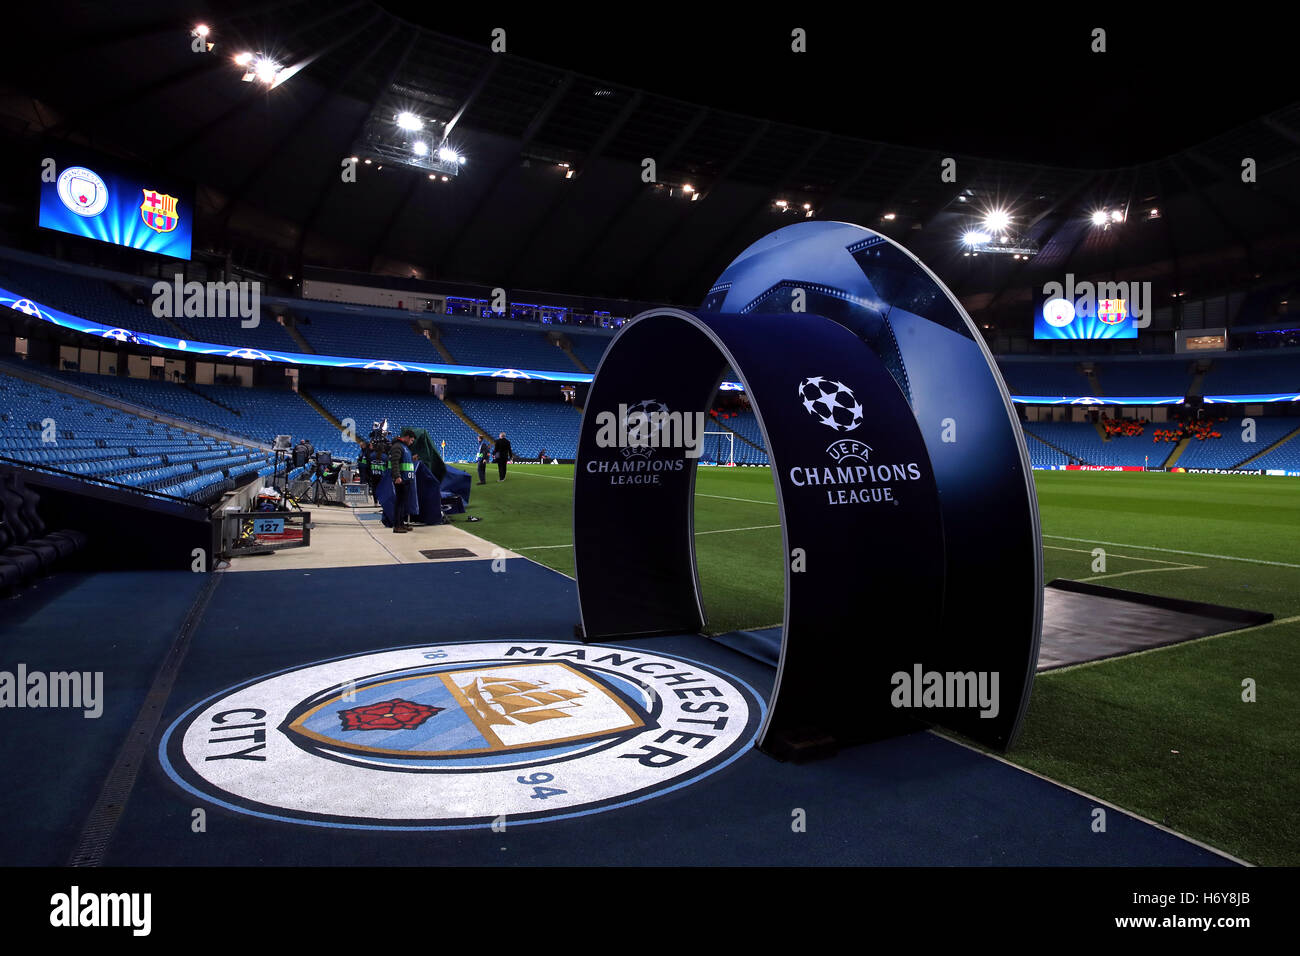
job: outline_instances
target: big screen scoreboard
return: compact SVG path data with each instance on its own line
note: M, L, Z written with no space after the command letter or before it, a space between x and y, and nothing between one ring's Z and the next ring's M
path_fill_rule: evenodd
M130 164L93 153L60 147L43 155L39 165L38 225L43 228L180 259L191 259L194 191L190 183L135 168Z
M1129 339L1137 337L1133 299L1117 297L1097 297L1089 291L1079 295L1073 288L1062 290L1036 290L1034 304L1034 339Z

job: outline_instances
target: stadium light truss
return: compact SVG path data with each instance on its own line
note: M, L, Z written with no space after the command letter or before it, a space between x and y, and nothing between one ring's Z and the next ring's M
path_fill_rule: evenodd
M1027 237L1012 234L994 235L984 232L971 230L965 233L962 240L968 252L977 253L1014 255L1026 259L1038 254L1039 248L1038 243Z
M388 163L415 168L445 178L458 175L465 163L465 157L444 140L443 123L420 115L412 110L385 101L375 108L352 149L352 154L366 157L378 163Z

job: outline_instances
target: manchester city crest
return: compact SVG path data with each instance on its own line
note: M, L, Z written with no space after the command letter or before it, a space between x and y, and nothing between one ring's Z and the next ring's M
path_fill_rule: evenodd
M396 649L313 664L248 682L192 707L168 729L158 757L172 780L197 796L233 810L287 822L366 829L447 829L559 819L641 801L719 770L750 748L764 710L753 690L736 679L695 663L633 649L546 642L496 642Z

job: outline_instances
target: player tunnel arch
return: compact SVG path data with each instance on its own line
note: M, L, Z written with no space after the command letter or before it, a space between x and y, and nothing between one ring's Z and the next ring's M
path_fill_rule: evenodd
M707 621L696 565L693 513L696 461L681 444L671 421L648 448L618 426L631 408L652 401L672 412L705 413L728 367L739 375L758 420L773 468L786 565L783 635L779 665L759 746L777 754L797 752L802 744L830 739L842 744L899 734L933 721L1003 747L1009 742L1032 679L1028 642L1036 658L1038 631L989 636L973 620L956 635L944 631L958 615L948 606L949 572L940 490L920 425L891 373L861 339L838 323L818 316L697 314L674 308L645 312L626 325L603 356L584 409L575 475L574 546L582 632L585 641L701 631ZM1014 661L1012 672L999 673L997 713L973 721L963 708L894 706L893 674L990 672ZM834 396L849 404L839 422L806 405L812 379L834 384Z
M786 563L781 653L759 746L777 754L818 739L851 742L888 736L932 722L1003 749L1013 742L1027 706L1036 667L1043 608L1041 535L1029 456L1011 399L978 329L948 289L915 256L889 238L847 222L811 221L781 228L752 244L723 272L698 310L652 309L629 322L611 342L594 377L584 411L575 472L574 547L582 632L586 640L700 631L706 622L695 559L693 501L696 462L680 447L625 448L603 424L651 400L674 413L704 413L728 366L740 377L755 412L772 465ZM830 416L827 400L842 406Z

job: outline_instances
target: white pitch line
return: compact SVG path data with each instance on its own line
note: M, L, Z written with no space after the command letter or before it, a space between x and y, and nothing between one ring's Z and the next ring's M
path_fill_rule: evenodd
M742 532L771 529L782 527L778 524L773 525L755 526L694 532L697 536L701 535ZM516 552L531 550L570 548L573 544L561 544L563 545L531 546L520 548L512 548L508 550Z
M771 501L733 497L728 496L714 495L696 492L696 497L703 497L742 502L763 504L770 505L776 505L776 501Z
M1156 551L1164 553L1175 553L1192 556L1290 568L1300 569L1300 564L1296 564L1283 562L1218 554L1148 546L1137 544L1113 542L1056 535L1044 534L1043 537L1080 542Z
M1125 555L1112 553L1107 555L1107 558L1120 558L1151 563L1170 564L1180 568L1193 567L1184 563L1176 562L1164 561L1160 559L1154 559L1137 556ZM1044 549L1061 550L1075 553L1092 554L1089 549L1081 549L1067 548L1059 546L1043 545Z
M708 494L696 492L696 497L702 497L741 502L762 504L775 506L777 503L773 501L743 498ZM555 480L562 480L571 481L574 479L568 476L546 475L540 475L529 472L519 471L517 474L524 476L549 478Z
M540 475L525 471L516 470L512 474L528 477L537 477L548 478L554 480L560 480L573 481L572 476L550 475Z
M1076 579L1082 582L1093 581L1140 573L1148 573L1165 572L1195 569L1206 569L1202 566L1185 565L1181 566L1144 569L1139 569L1122 572L1111 573Z

